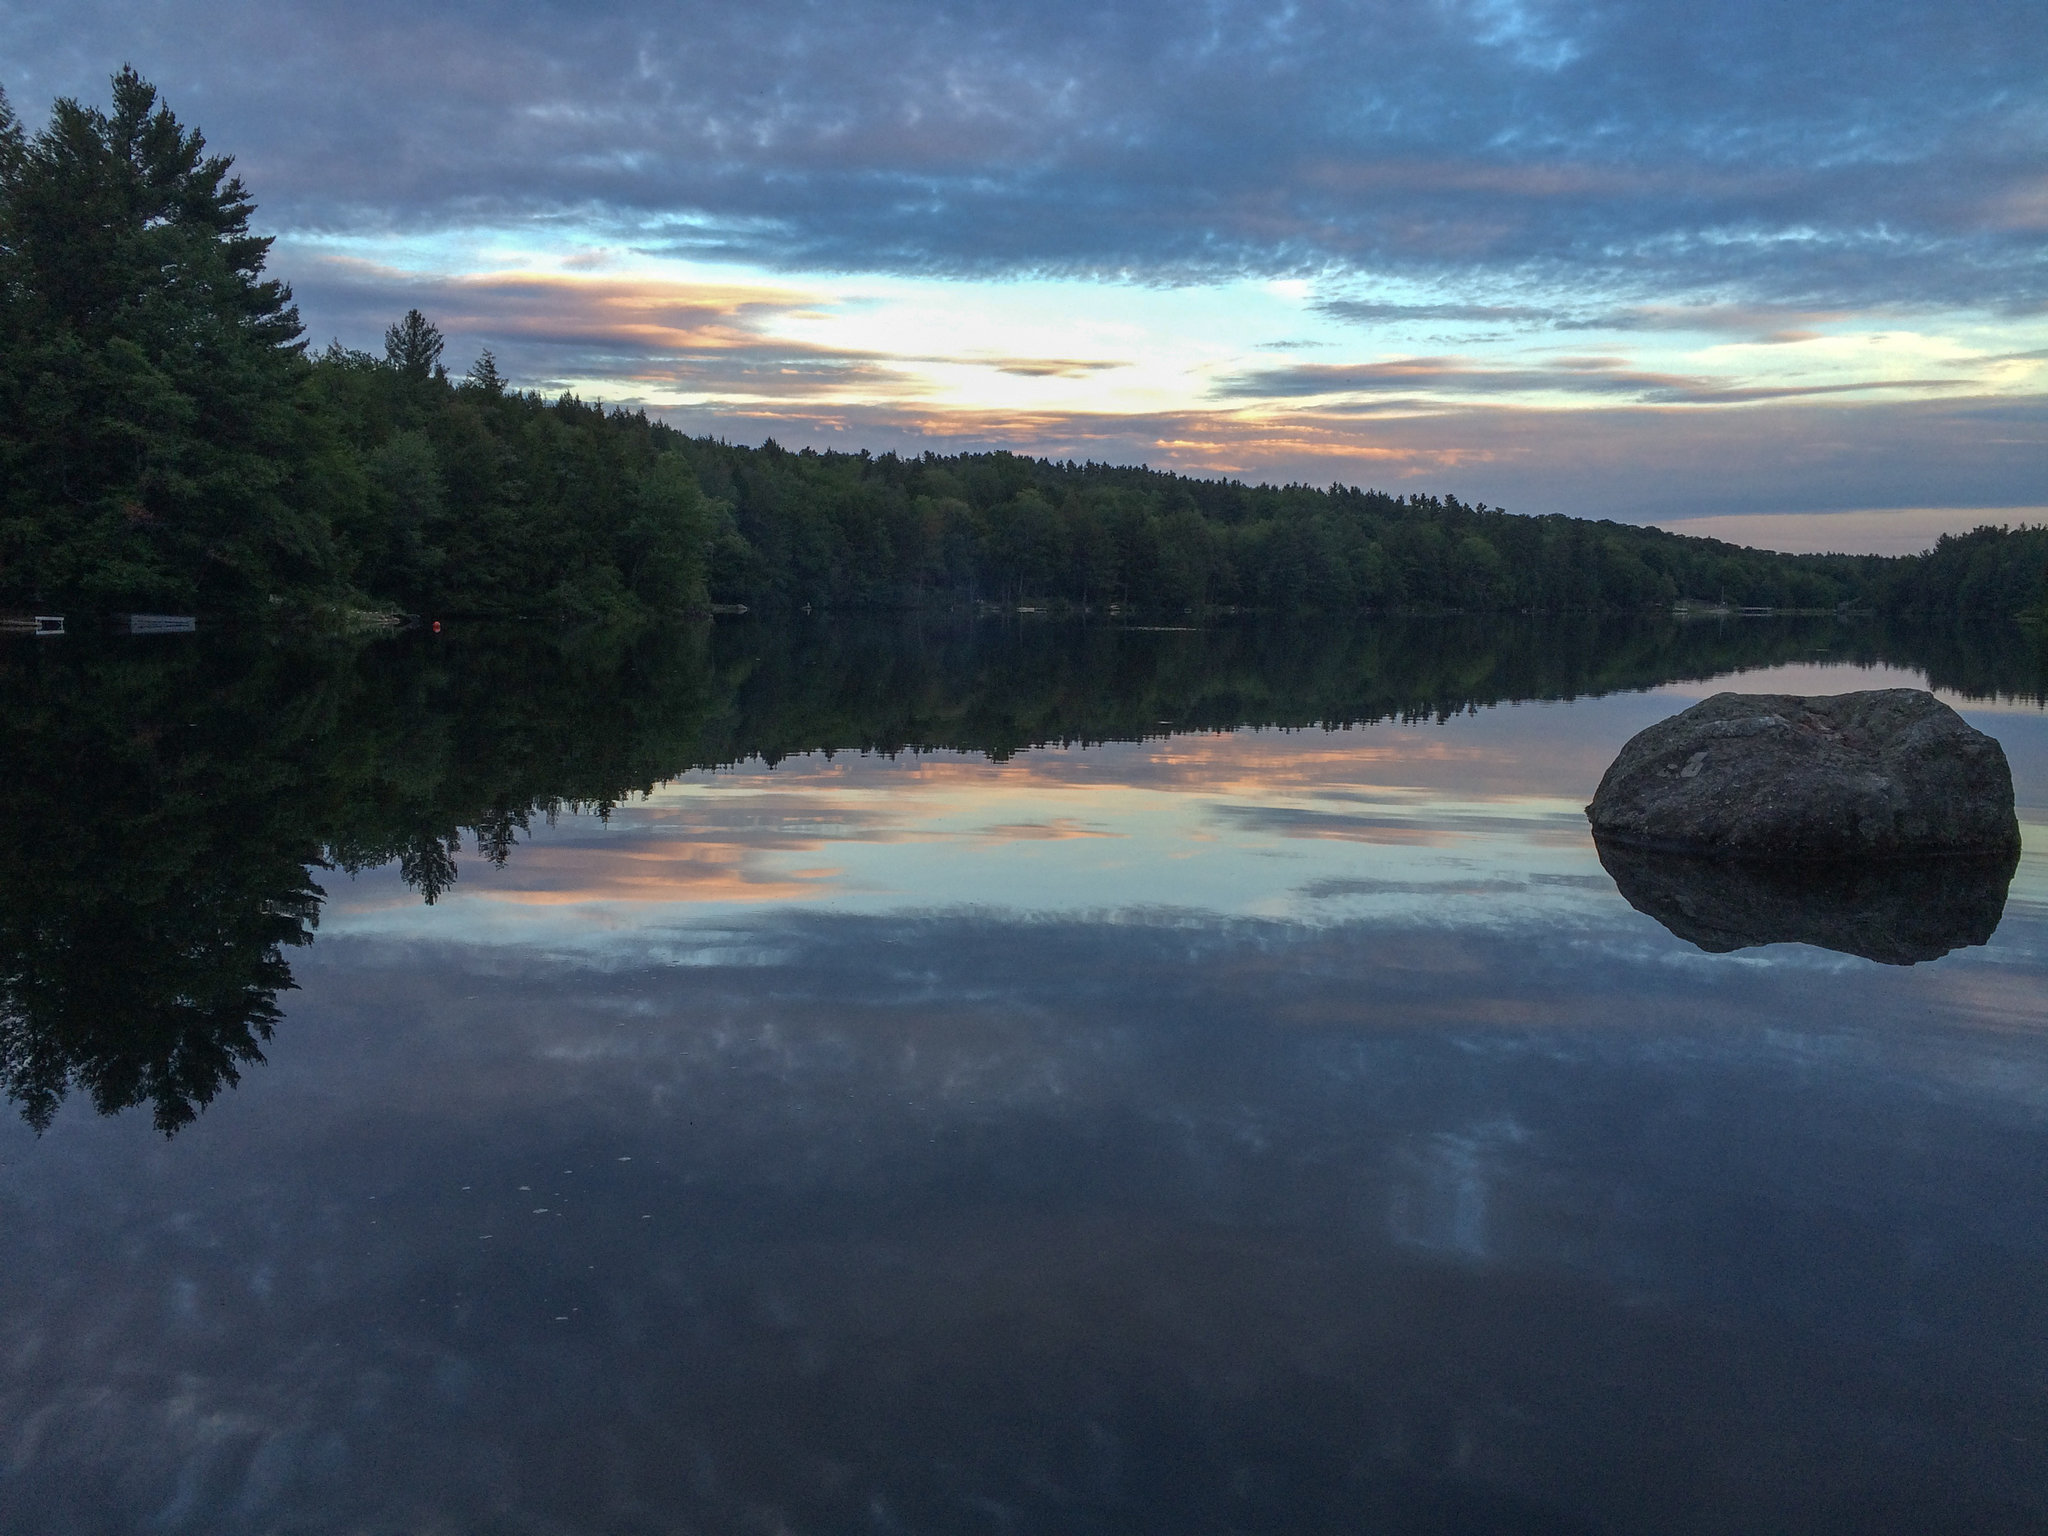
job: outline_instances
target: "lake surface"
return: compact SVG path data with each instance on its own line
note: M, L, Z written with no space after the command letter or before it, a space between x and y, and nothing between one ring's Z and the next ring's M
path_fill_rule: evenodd
M0 1013L11 1107L0 1130L0 1529L47 1532L2032 1532L2048 1527L2048 743L2039 662L2015 636L1898 638L1815 620L1664 626L1395 624L1338 631L775 625L750 620L680 637L413 636L356 645L230 636L18 643L0 654ZM1628 736L1715 690L1835 692L1932 680L2012 761L2026 849L1989 934L1941 934L1947 895L1912 895L1895 920L1942 957L1893 965L1801 942L1707 951L1626 900L1589 840L1581 807Z

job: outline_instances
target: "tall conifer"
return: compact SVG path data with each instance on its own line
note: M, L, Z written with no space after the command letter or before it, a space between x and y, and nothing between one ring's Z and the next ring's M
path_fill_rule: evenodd
M203 135L184 127L132 67L114 76L110 112L61 98L43 130L0 149L0 226L5 232L8 359L1 368L0 459L8 472L0 506L0 600L109 607L203 604L221 609L257 606L278 589L330 590L337 577L334 549L315 494L299 484L314 444L295 402L305 367L289 288L262 275L271 240L250 233L251 202L228 157L206 154Z

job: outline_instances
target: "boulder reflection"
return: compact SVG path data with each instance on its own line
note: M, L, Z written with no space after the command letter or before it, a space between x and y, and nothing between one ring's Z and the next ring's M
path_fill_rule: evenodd
M0 1086L38 1128L76 1091L107 1113L145 1105L169 1135L261 1057L292 979L288 951L311 942L325 895L317 874L390 865L429 903L456 883L462 851L502 865L536 816L609 807L685 770L822 750L965 749L999 759L1032 743L1106 741L1255 724L1302 726L1443 718L1491 704L1638 689L1811 655L1912 662L1917 643L1819 620L1728 626L1580 616L1547 620L1387 620L1315 626L1242 624L1161 634L1069 625L770 621L620 634L518 629L352 641L254 632L118 642L77 636L0 648L0 1048ZM2039 686L2033 674L1997 686Z
M1625 900L1679 937L1708 952L1721 953L1772 943L1797 942L1893 965L1911 965L1940 958L1956 949L1987 944L2000 923L2019 850L1996 855L1842 864L1767 864L1658 852L1596 839L1599 857Z

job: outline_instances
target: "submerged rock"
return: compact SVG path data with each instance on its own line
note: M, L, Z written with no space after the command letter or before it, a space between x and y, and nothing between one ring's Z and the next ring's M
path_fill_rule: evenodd
M1596 838L1600 860L1629 904L1696 946L1713 954L1779 942L1801 942L1887 964L1908 965L1939 958L1957 948L1985 944L1998 927L2019 854L2017 846L1998 854L1864 862L1762 862L1666 853Z
M1923 689L1889 689L1820 697L1721 693L1647 729L1628 742L1605 775L1587 812L1596 840L1675 852L1766 861L1906 859L1959 855L1996 855L2018 850L2019 838L2010 771L2001 747Z

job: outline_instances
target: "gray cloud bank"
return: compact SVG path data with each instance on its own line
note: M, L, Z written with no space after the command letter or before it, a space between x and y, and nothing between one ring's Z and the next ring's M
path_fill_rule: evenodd
M1683 293L1765 303L1968 305L2022 312L2048 303L2042 248L2048 210L2048 30L2027 0L1942 8L1926 0L1837 0L1794 6L1739 0L1571 8L1550 0L1444 0L1440 3L946 5L864 0L823 8L802 4L457 5L89 2L0 11L1 79L32 120L56 91L102 95L107 71L130 58L222 147L238 152L270 220L288 230L371 232L548 218L657 250L794 267L937 273L1084 272L1172 281L1246 270L1510 278L1542 291L1646 297ZM1446 318L1489 318L1453 302Z

